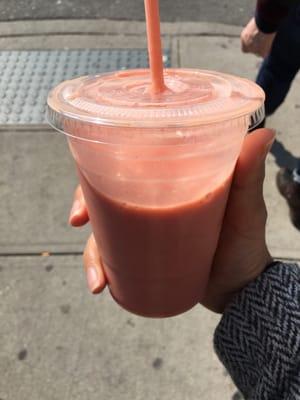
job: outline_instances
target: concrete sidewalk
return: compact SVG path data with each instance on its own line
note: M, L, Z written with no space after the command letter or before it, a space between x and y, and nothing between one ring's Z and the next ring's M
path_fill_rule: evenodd
M45 400L142 399L189 400L230 399L235 389L212 351L212 335L219 318L200 307L177 318L158 321L150 321L130 315L115 305L107 292L102 296L93 298L86 290L81 259L81 253L90 228L71 230L67 224L68 212L76 182L73 164L63 137L54 133L46 126L13 126L0 126L1 145L0 150L0 197L2 206L0 210L0 335L3 339L0 349L0 400ZM0 24L0 49L123 48L145 48L144 24L131 22L73 20L69 21L33 21L25 23L13 22ZM171 52L173 66L198 67L234 73L253 79L259 63L257 58L240 54L239 46L239 28L227 25L203 23L167 23L163 25L164 44ZM288 218L288 209L275 188L275 174L279 164L290 158L278 144L268 159L265 192L269 215L267 238L272 254L280 258L298 260L300 256L299 232L292 227ZM290 153L300 151L300 141L297 128L300 124L300 81L298 77L285 104L268 124L278 130L277 137ZM51 256L41 256L42 252L50 252Z

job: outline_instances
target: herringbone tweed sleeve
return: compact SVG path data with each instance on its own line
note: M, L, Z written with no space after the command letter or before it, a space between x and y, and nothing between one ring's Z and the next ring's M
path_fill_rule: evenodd
M240 292L226 310L215 332L214 343L217 355L228 371L237 386L247 400L289 400L300 399L300 268L295 264L286 264L278 262L270 265L264 273Z

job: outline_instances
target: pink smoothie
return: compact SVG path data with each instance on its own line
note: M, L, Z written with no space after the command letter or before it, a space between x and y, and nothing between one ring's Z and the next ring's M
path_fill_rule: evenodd
M112 295L121 306L137 314L152 317L165 317L179 314L191 308L203 298L207 285L218 241L233 172L249 122L247 115L262 104L263 96L260 90L251 82L221 73L197 70L170 69L164 71L164 91L154 96L151 90L151 75L149 70L120 71L89 77L82 77L61 84L52 92L48 101L51 107L53 125L67 133L71 150L76 162L92 226Z
M117 201L102 194L98 189L91 186L83 173L79 171L80 180L87 203L92 225L96 240L101 250L102 261L109 284L112 295L119 304L133 313L150 317L166 317L181 313L189 309L199 302L204 295L210 273L212 260L217 243L226 203L231 179L229 178L213 191L204 197L192 202L172 207L144 207L124 202Z
M92 226L112 295L121 306L137 314L150 317L165 317L179 314L191 308L203 298L211 269L226 205L231 179L247 127L246 118L228 119L240 100L229 88L235 84L234 78L204 71L174 69L164 71L165 91L154 98L149 90L151 77L148 70L123 71L97 77L74 80L65 92L68 103L68 112L82 111L82 119L101 115L116 120L115 127L110 119L102 125L93 124L93 119L81 122L81 118L67 120L63 128L70 133L69 143L78 168L80 180L86 200ZM216 113L214 105L219 108L222 100L222 111L227 117L218 121L224 115Z

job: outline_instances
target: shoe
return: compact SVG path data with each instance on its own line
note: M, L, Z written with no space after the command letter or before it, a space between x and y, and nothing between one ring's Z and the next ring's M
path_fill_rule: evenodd
M300 183L294 180L295 172L287 168L281 168L277 174L276 181L278 189L280 193L286 200L289 206L290 210L290 217L293 224L296 228L300 230Z

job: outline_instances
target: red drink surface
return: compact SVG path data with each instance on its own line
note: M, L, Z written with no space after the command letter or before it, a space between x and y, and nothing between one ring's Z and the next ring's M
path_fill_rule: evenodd
M91 186L83 173L79 170L80 180L87 203L94 234L98 245L101 250L102 261L112 294L116 301L126 309L137 314L150 317L165 317L179 314L191 308L200 301L205 292L218 239L228 195L231 179L230 177L220 186L203 198L192 202L172 207L148 207L125 203L107 197Z

